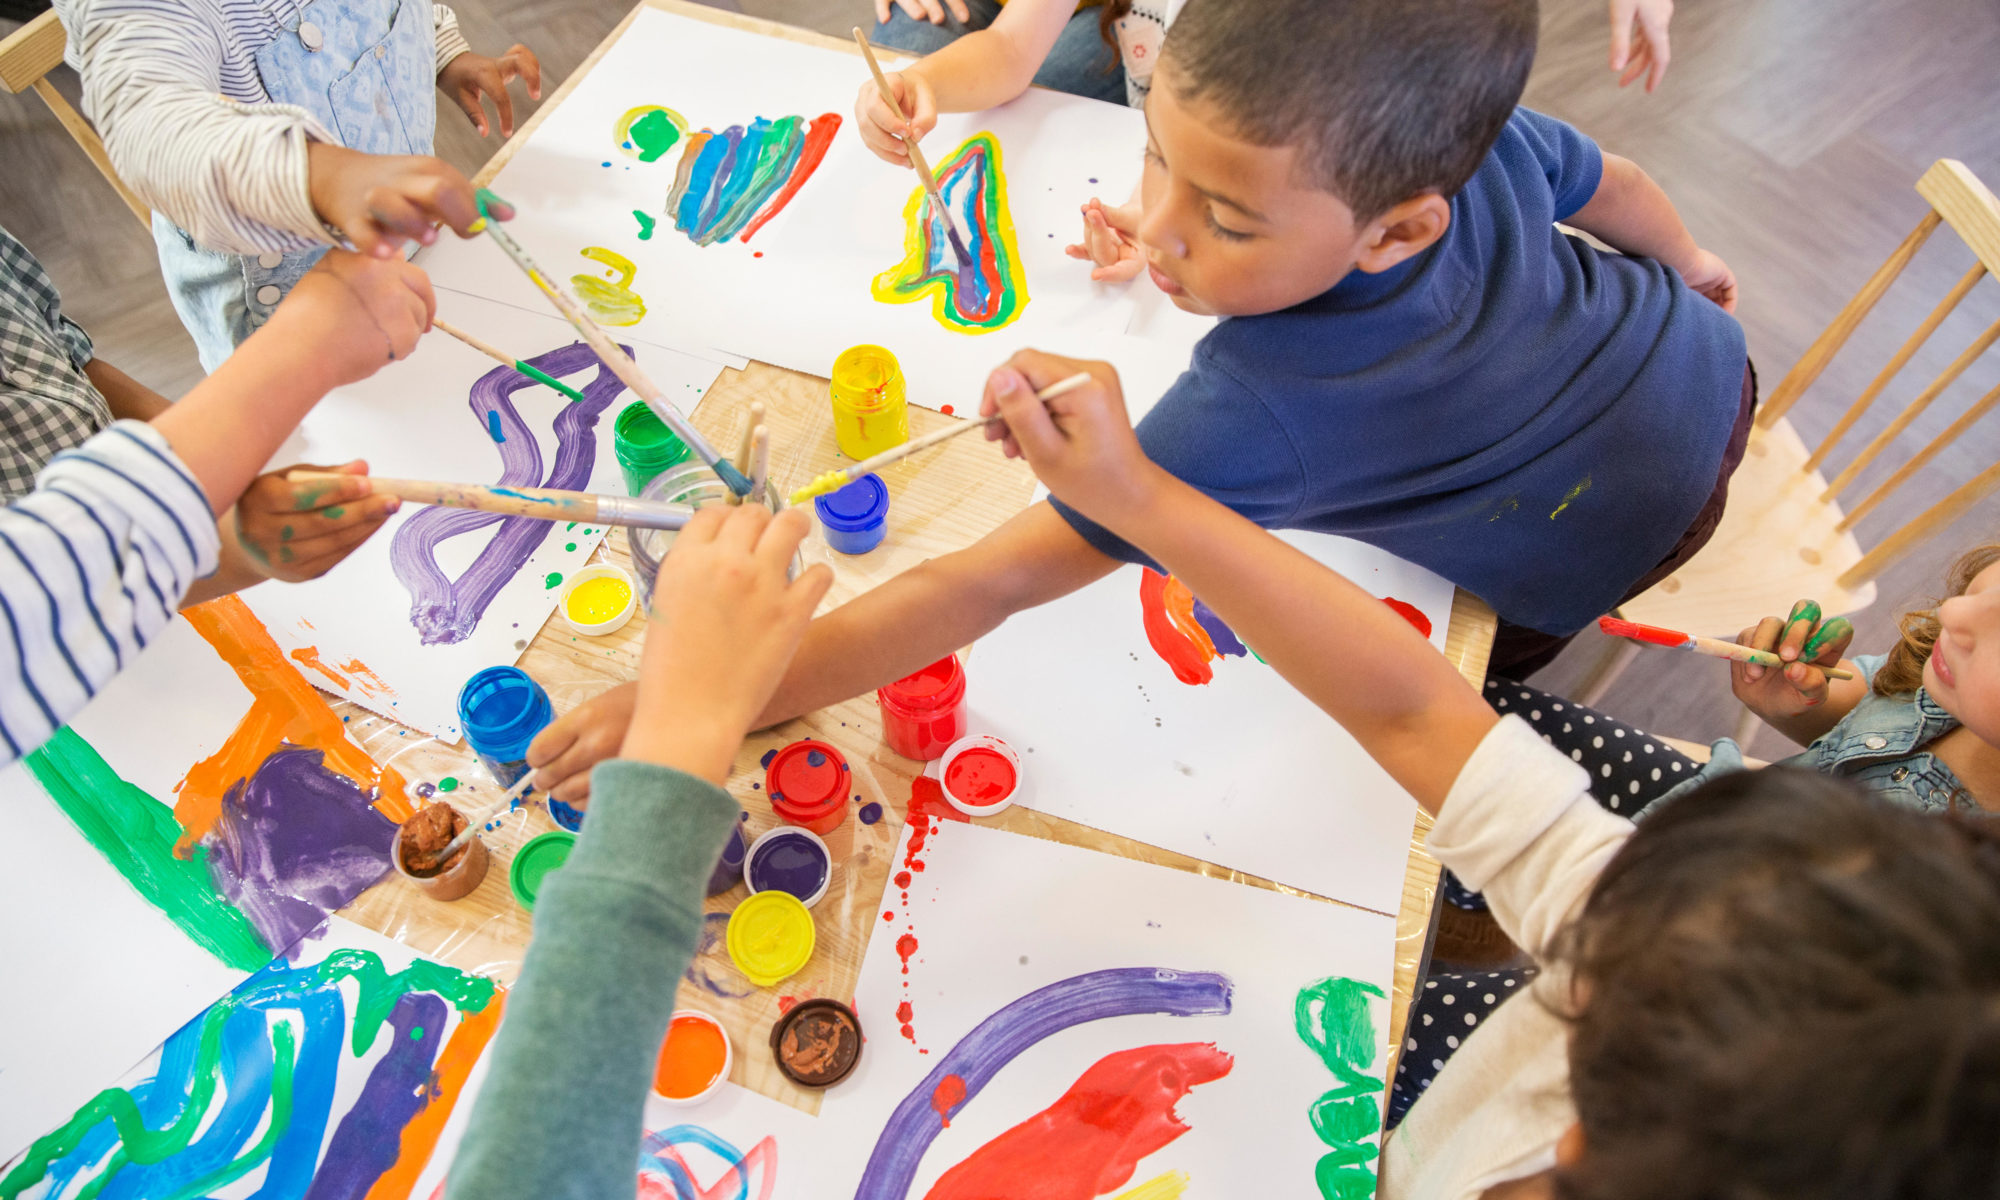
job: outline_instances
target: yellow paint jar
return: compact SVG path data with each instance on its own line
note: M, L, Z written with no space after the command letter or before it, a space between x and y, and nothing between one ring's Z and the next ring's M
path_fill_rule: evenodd
M908 441L909 431L905 379L894 353L880 346L865 344L849 348L838 356L831 371L830 392L837 445L843 454L859 461Z

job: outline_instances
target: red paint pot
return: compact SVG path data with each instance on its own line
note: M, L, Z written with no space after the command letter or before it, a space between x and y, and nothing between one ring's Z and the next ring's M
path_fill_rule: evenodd
M969 816L978 817L996 815L1011 806L1020 794L1022 780L1020 756L1001 739L988 735L973 735L960 740L949 748L939 764L938 772L943 796L952 807Z
M766 765L765 786L774 810L781 820L824 836L836 829L846 818L849 798L853 793L850 769L843 755L831 745L813 738L790 744L777 752Z
M891 748L905 757L925 761L936 759L968 732L965 704L966 677L954 654L878 691L884 738Z

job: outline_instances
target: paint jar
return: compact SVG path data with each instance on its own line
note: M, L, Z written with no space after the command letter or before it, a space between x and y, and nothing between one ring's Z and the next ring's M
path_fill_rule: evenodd
M765 787L775 813L784 821L822 835L830 834L846 820L848 797L853 794L850 768L842 753L828 743L812 738L790 744L770 756L765 763Z
M651 481L689 458L691 451L653 411L645 401L635 401L622 410L614 422L614 454L621 470L629 496L639 496Z
M814 506L829 547L842 554L853 555L865 554L878 546L886 536L889 505L889 489L878 475L871 473L829 494L815 498Z
M877 691L884 737L890 747L902 756L923 761L937 759L968 732L965 705L966 676L954 654Z
M496 666L478 672L467 682L458 697L457 710L464 737L501 788L510 789L530 770L525 758L529 742L554 719L550 697L526 672L512 666Z
M726 926L725 945L733 963L755 986L766 988L774 986L806 967L816 946L816 930L810 913L797 898L779 890L755 893L738 905Z
M546 800L545 806L551 818L559 827L572 833L580 833L585 815L585 811L549 796Z
M459 899L476 890L486 875L490 864L490 855L483 841L476 837L459 852L456 862L447 869L428 875L418 875L409 870L404 858L403 847L404 833L410 823L406 822L397 829L390 848L391 858L397 873L414 884L433 900L446 901ZM439 806L434 804L421 811L426 813Z
M678 1106L691 1106L703 1102L715 1093L728 1078L733 1060L732 1047L726 1031L714 1016L692 1009L681 1009L674 1012L656 1064L653 1092L661 1101Z
M740 821L732 830L711 873L707 885L706 893L710 898L724 893L743 880L749 844Z
M773 1025L770 1040L775 1061L786 1078L803 1087L821 1089L837 1084L849 1076L859 1060L864 1042L858 1017L852 1008L833 999L813 998L795 1005Z
M711 503L725 502L731 493L725 483L706 465L697 461L678 466L648 484L641 496L646 499L685 504L699 508ZM640 603L650 611L653 584L660 564L670 551L679 531L627 528L626 537L636 579L640 589ZM774 513L781 507L778 489L767 487L767 503ZM788 572L794 579L801 569L800 559L795 553Z
M979 817L995 815L1011 807L1019 795L1022 780L1020 757L1006 742L992 735L972 735L955 742L939 761L938 774L943 796L955 809L969 816Z
M830 391L836 440L841 453L853 459L865 459L908 441L909 431L905 378L893 353L880 346L865 344L848 348L837 357L831 370Z
M559 608L567 625L579 635L597 637L614 633L628 622L637 609L637 590L630 573L612 563L598 563L586 567L571 576L562 593Z
M541 834L525 843L516 851L509 873L510 887L516 899L525 910L532 912L549 876L565 864L576 844L576 835L559 830Z
M781 891L794 896L810 910L826 895L832 876L832 855L824 841L812 831L803 827L782 825L764 833L750 846L743 875L752 894L770 891Z

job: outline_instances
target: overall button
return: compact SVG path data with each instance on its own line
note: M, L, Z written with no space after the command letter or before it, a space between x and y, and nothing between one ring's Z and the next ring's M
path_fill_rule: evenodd
M283 263L283 255L278 252L266 252L259 255L256 261L261 268L267 269L275 269Z
M298 36L302 44L310 51L317 52L323 46L323 33L317 25L310 22L306 22L299 25Z
M1886 747L1887 743L1885 738L1878 736L1869 736L1864 743L1867 748L1871 750L1880 750Z
M1907 778L1910 773L1908 767L1897 767L1891 773L1891 778L1893 782L1901 782Z
M382 59L386 57L386 51L385 47L378 45L374 50L374 54L378 59Z
M275 306L282 298L283 293L277 286L268 284L259 288L255 294L256 301L261 304L267 306Z

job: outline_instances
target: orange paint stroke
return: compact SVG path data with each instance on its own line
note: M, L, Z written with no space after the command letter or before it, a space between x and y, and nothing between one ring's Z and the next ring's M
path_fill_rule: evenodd
M1177 679L1184 684L1208 684L1213 678L1213 670L1209 665L1217 656L1213 642L1194 616L1194 597L1182 582L1147 568L1143 574L1140 594L1144 627L1149 642L1156 654L1168 664Z
M238 597L228 596L183 611L183 615L236 673L253 698L251 707L219 751L191 767L177 788L174 814L184 830L175 851L184 857L220 820L224 798L229 790L251 776L268 757L287 744L322 751L326 766L353 781L363 792L374 794L373 807L398 825L414 812L401 775L395 769L378 767L346 734L345 724L295 666L290 663L258 619Z
M351 678L355 678L364 691L394 697L399 693L370 668L357 659L351 659L347 662L340 665L340 669L348 674Z
M317 671L329 680L338 691L345 692L352 686L348 679L324 663L320 658L316 647L306 647L292 651L290 657L305 667Z
M1421 634L1427 638L1431 635L1433 627L1428 617L1413 604L1391 597L1385 597L1382 602L1405 619Z
M427 1104L403 1127L398 1157L368 1191L364 1200L409 1200L419 1175L432 1156L438 1140L470 1075L498 1028L507 993L502 988L482 1011L465 1014L442 1050L429 1080Z

